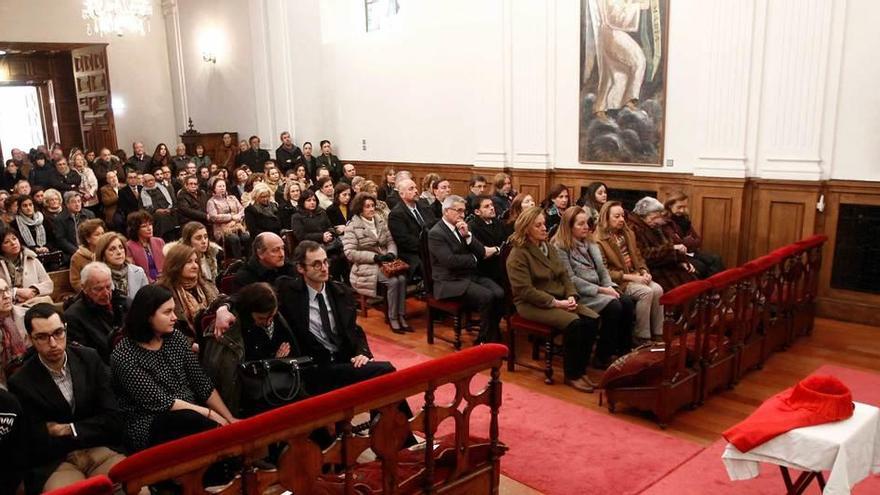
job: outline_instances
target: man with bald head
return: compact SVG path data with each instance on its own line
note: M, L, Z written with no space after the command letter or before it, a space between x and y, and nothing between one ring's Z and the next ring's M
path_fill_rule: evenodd
M235 279L236 285L243 287L252 283L261 282L272 284L279 277L284 275L297 277L297 273L295 269L286 259L284 242L278 235L270 232L263 232L254 239L252 248L253 254L243 266L236 272Z
M142 174L148 172L149 170L152 158L146 154L144 143L135 141L132 146L133 150L133 154L126 163L126 169L135 170Z
M402 178L396 181L397 189L401 199L391 210L388 221L389 228L398 250L398 256L410 265L409 278L421 277L421 262L419 254L420 247L419 239L422 232L431 228L437 221L431 209L418 204L419 190L412 178Z

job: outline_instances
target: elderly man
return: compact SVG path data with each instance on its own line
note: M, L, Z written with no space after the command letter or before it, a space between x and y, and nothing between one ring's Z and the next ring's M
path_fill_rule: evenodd
M654 280L667 292L678 286L696 279L694 266L690 264L686 246L682 244L676 244L663 233L663 227L667 220L664 205L655 198L648 196L639 200L633 209L633 214L627 218L627 222L635 234L637 244Z
M62 157L55 162L55 168L49 176L49 186L57 190L63 194L68 191L74 191L78 190L82 180L82 176L76 171L71 168L65 158Z
M172 169L175 173L181 170L185 169L186 165L192 159L186 153L186 146L182 143L177 143L175 151L175 155L171 159Z
M283 239L276 234L269 232L264 232L256 236L253 243L253 254L235 275L235 281L238 288L257 282L265 282L274 284L276 278L283 275L297 276L296 270L286 259Z
M152 157L146 154L144 144L141 142L135 142L132 144L133 150L133 154L126 163L125 170L134 170L141 174L146 173L150 168Z
M108 369L94 350L87 347L68 344L64 319L51 304L41 303L29 309L24 318L25 327L37 353L9 381L10 391L16 395L33 429L29 443L31 468L25 477L28 494L54 490L95 475L107 474L112 467L124 458L119 449L123 439L123 422L119 412Z
M177 218L174 210L173 192L158 182L155 176L151 174L143 174L143 188L140 194L140 201L142 208L153 214L155 235L162 238L176 226L177 222Z
M83 209L82 197L80 193L76 191L68 191L63 194L64 210L55 217L54 222L54 232L56 245L68 256L72 256L80 244L77 235L77 231L79 224L86 220L95 218L94 213L87 209Z
M100 187L104 186L107 182L106 175L112 171L116 173L118 178L124 178L123 169L119 161L118 157L112 154L108 148L102 148L99 153L99 155L92 165L92 168Z
M443 217L429 230L428 243L434 287L434 295L437 299L460 298L470 307L480 312L480 332L476 343L495 342L500 341L499 323L504 305L504 291L494 280L478 274L477 267L481 260L497 256L500 252L500 247L486 247L472 235L464 217L466 209L464 199L453 194L443 199L442 208Z
M398 256L410 266L409 278L416 276L421 277L420 240L423 231L429 229L437 222L430 208L418 203L419 191L414 181L409 178L396 180L397 189L401 200L390 212L388 222L389 229L398 249Z
M72 305L65 310L64 315L68 323L69 339L96 350L104 362L109 364L113 337L121 330L128 307L127 296L120 291L114 290L110 268L102 262L90 262L81 271L82 290Z
M351 186L352 180L356 175L356 170L354 165L349 163L344 164L342 169L343 173L342 177L339 179L339 183L343 183L347 184Z

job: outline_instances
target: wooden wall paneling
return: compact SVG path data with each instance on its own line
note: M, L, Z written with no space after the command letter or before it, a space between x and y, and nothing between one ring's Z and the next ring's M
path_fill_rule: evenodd
M741 233L744 189L747 183L742 179L695 178L690 183L691 194L689 203L692 221L702 236L704 249L720 254L723 258L726 266L735 266L740 263L739 254Z
M759 179L754 181L755 192L752 204L753 208L748 257L753 259L784 245L811 235L815 232L816 214L815 206L821 192L821 183L815 182L785 181L774 181Z
M546 170L537 170L515 169L508 172L511 176L512 187L519 193L525 193L531 195L536 203L540 204L545 197L549 188L553 185L548 174Z
M469 193L468 184L474 171L472 165L450 164L443 164L400 162L358 161L340 159L344 163L351 163L355 165L357 174L369 179L381 185L385 168L391 166L397 172L404 170L410 171L420 191L422 178L429 173L437 173L449 181L454 194L465 196Z

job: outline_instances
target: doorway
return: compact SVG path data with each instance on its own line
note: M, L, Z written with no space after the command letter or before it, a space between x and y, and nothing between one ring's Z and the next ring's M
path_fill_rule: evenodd
M46 143L44 131L44 121L38 88L34 86L20 85L22 86L0 86L0 145L3 151L3 159L11 158L13 149L17 148L26 153L31 149Z

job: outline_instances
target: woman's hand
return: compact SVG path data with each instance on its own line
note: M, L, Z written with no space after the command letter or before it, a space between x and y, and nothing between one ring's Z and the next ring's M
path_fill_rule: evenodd
M674 247L675 250L682 254L687 254L687 247L683 244L675 244Z
M283 342L279 347L275 354L275 358L282 358L286 357L290 354L291 348L289 342Z
M34 298L37 294L36 290L32 288L22 288L16 290L15 293L16 299L20 302L24 302Z
M575 311L577 308L577 303L572 296L565 300L554 300L554 307L568 311Z
M332 241L333 239L333 234L330 232L324 232L323 237L323 241L324 243L328 243Z
M208 409L207 417L221 426L229 425L229 422L219 414L215 412L210 409Z
M618 299L620 296L618 292L615 289L611 287L599 287L598 292L605 295Z
M337 233L337 234L341 235L344 233L345 227L344 225L337 225L336 227L335 225L335 229Z
M216 316L214 326L214 331L213 331L215 338L219 338L235 323L236 319L235 315L231 312L227 306L223 305L218 308L216 312Z
M35 253L40 254L44 254L49 252L49 248L45 247L35 247L34 249Z

